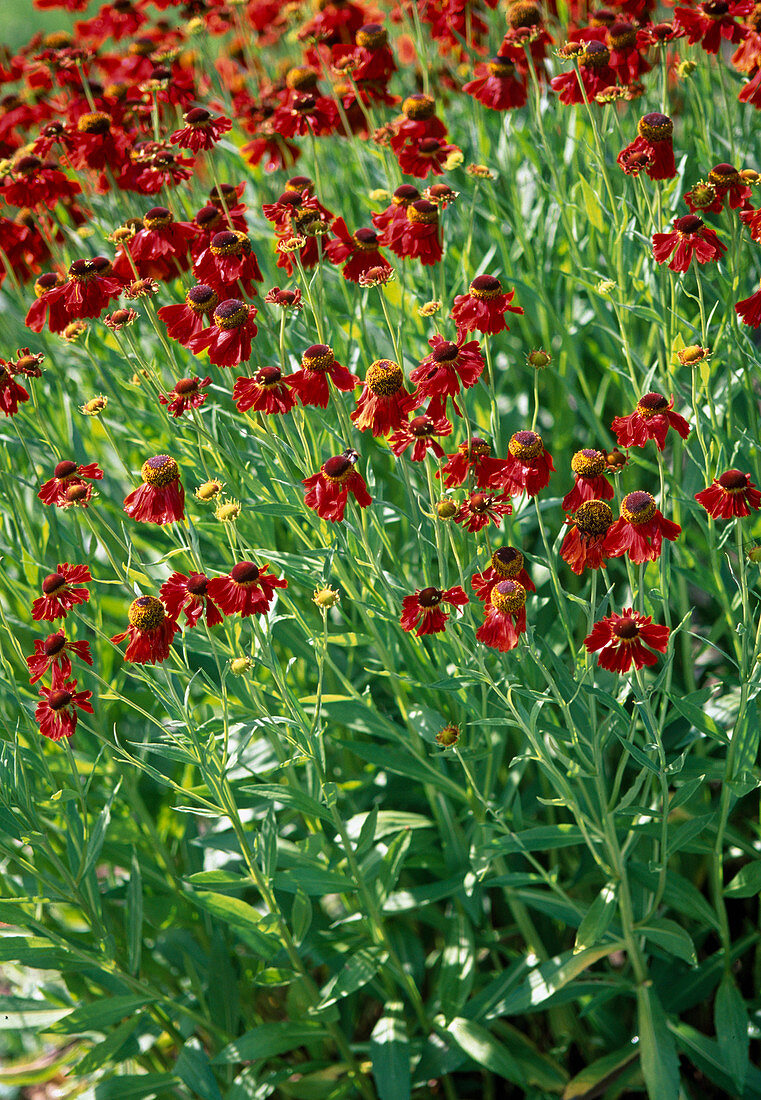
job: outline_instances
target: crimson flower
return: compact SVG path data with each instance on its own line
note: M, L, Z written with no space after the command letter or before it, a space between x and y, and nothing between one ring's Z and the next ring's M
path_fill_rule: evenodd
M510 58L497 56L486 63L478 63L475 68L474 79L464 85L462 91L486 107L494 110L503 111L524 106L527 100L527 87L516 75L516 65Z
M438 206L428 199L420 199L411 203L406 207L405 222L397 239L395 250L402 258L419 259L423 266L433 266L442 259L442 239Z
M520 636L526 630L526 615L525 610L526 590L518 580L508 578L500 581L492 587L484 606L484 621L476 633L476 638L486 645L502 652L506 652L516 647Z
M53 477L42 485L37 495L46 505L54 505L64 508L74 504L79 504L85 507L92 496L92 486L85 483L90 480L99 480L103 478L103 472L95 462L80 466L69 460L58 463L54 468Z
M668 627L654 624L650 616L645 617L631 608L624 608L621 615L613 614L595 623L589 635L585 638L584 645L589 652L599 652L598 665L613 672L626 673L633 663L636 669L657 664L657 652L665 653L670 632Z
M511 305L515 291L503 292L501 281L495 276L484 274L476 277L471 283L467 294L456 296L450 315L463 333L479 331L483 334L495 335L503 331L509 331L504 315L507 311L521 315L525 311L520 307Z
M173 214L168 208L159 206L150 209L143 217L143 227L130 239L124 241L114 262L113 275L127 284L137 277L164 281L171 280L189 268L191 248L200 236L200 230L194 223L175 221Z
M750 473L744 473L735 467L724 472L705 489L694 495L696 499L714 519L729 519L733 517L747 517L751 510L758 510L761 506L761 494L752 481Z
M190 110L183 115L184 127L173 132L169 139L171 143L185 149L189 149L196 153L213 149L222 136L232 128L232 122L223 116L212 116L210 112L204 108L198 107Z
M262 567L251 561L247 560L235 565L229 574L208 581L207 594L226 616L238 613L243 617L268 613L276 588L286 589L288 583L285 578L276 578L268 575L269 566L266 562Z
M213 235L209 244L195 257L194 272L199 282L211 286L219 295L221 299L234 298L243 295L251 297L257 293L255 283L264 280L247 234L238 230L225 229Z
M642 564L648 561L656 561L660 555L663 537L674 542L681 532L681 527L665 518L656 506L653 496L645 491L638 490L627 494L622 500L620 517L611 527L604 541L603 552L612 558L627 554L633 563Z
M74 586L93 580L87 565L73 565L65 562L59 564L55 573L47 575L42 582L42 596L35 600L32 606L32 618L36 621L51 621L66 617L68 611L75 606L89 601L90 593L86 588Z
M105 257L99 256L91 259L77 259L70 265L67 280L61 281L59 276L53 274L51 287L41 291L27 313L25 325L36 332L41 332L46 321L51 332L60 333L75 319L98 318L110 300L119 297L123 289L122 283L110 274L112 267L111 262Z
M574 573L581 575L585 569L600 569L606 562L605 538L613 523L613 513L607 502L600 500L585 500L579 507L573 516L566 521L570 526L561 546L560 555L570 566Z
M511 495L518 495L524 492L529 496L534 496L548 485L554 467L550 453L545 449L541 436L533 430L516 432L511 438L508 445L508 454L503 468L492 480L492 485L498 485Z
M381 235L379 239L381 245L400 255L405 255L400 250L401 239L408 224L407 215L407 209L411 204L420 200L421 196L419 190L412 184L403 184L393 192L389 205L381 213L372 213L372 222Z
M399 457L412 445L411 461L422 462L429 449L438 458L444 457L444 450L434 437L448 436L452 431L452 424L444 417L434 418L428 414L422 414L402 423L396 431L389 438L389 445L394 454Z
M614 418L611 427L616 435L618 445L626 447L644 447L649 439L654 439L659 450L664 451L668 429L673 428L684 440L690 435L690 426L684 418L673 412L673 398L669 401L659 393L651 392L641 397L634 412L627 416Z
M758 328L761 324L761 288L749 297L739 302L735 306L735 310L744 323L753 328Z
M160 525L170 524L184 519L184 489L180 480L178 464L169 455L161 454L146 460L141 467L142 485L128 494L124 501L124 510L132 518L139 522L148 522Z
M446 133L446 127L436 114L436 103L432 97L424 93L413 93L405 99L402 105L402 115L394 124L394 133L389 143L394 153L398 152L406 142L420 140L427 137L443 138Z
M668 116L655 112L642 116L638 124L638 137L621 151L618 158L619 165L627 172L626 165L635 154L644 154L647 158L645 170L650 179L658 180L675 178L676 172L672 141L673 129L673 122Z
M505 469L505 461L491 456L489 443L477 436L472 436L469 446L467 441L460 444L456 454L447 456L448 460L441 472L444 476L444 488L449 489L462 484L472 472L477 487L487 488L496 482Z
M450 616L440 605L445 603L455 607L465 606L468 602L468 596L459 585L446 590L441 590L434 587L427 587L421 590L417 589L414 594L405 596L402 603L401 627L408 632L415 631L417 636L443 632Z
M719 201L719 212L723 207L723 203L726 198L731 209L741 209L745 207L752 194L751 189L741 172L729 163L723 162L714 166L710 171L708 177L709 184L714 187ZM742 212L739 217L748 224ZM752 234L755 240L759 240L759 235Z
M353 468L359 457L356 451L348 450L342 454L331 458L324 463L319 472L303 480L302 484L306 487L305 503L322 518L334 523L343 520L349 493L353 494L359 507L368 507L372 502L363 477Z
M31 674L29 684L34 684L52 668L54 673L65 679L71 675L72 669L71 659L68 655L71 651L92 667L93 662L88 641L71 641L67 639L65 632L61 629L44 640L36 639L34 643L34 653L25 659Z
M140 596L131 603L128 612L128 630L112 637L111 641L117 645L129 636L129 643L125 653L125 661L137 664L159 664L168 658L172 641L179 628L176 618L170 616L161 600L151 596Z
M92 691L77 691L77 679L68 680L54 670L51 688L40 688L39 694L43 701L38 704L35 711L35 719L42 735L54 741L58 741L65 737L70 738L76 730L79 710L92 714L94 709L89 701L92 695Z
M617 85L617 74L610 65L611 56L609 49L604 43L595 40L584 43L578 54L579 74L574 70L553 77L550 81L551 88L559 94L560 103L570 105L594 102L597 95L605 89Z
M377 267L390 270L391 266L379 250L380 244L379 237L373 229L361 228L351 235L343 218L338 217L334 221L331 228L337 239L329 242L325 248L325 253L332 264L344 264L342 271L344 279L357 283L360 277L372 268Z
M460 391L460 383L465 390L475 385L482 373L485 365L478 341L474 340L465 341L465 334L460 332L456 343L448 342L438 332L428 341L432 351L410 375L410 379L417 387L416 394L419 403L430 398L429 414L436 418L446 416L447 397L451 397L457 415L463 416L455 397Z
M278 366L266 366L259 369L253 377L241 377L235 380L233 391L233 397L240 412L245 412L251 409L268 415L289 413L295 405L296 401Z
M408 413L421 403L404 388L404 376L401 367L391 360L382 359L374 362L368 368L362 390L356 408L351 414L351 419L359 430L363 431L369 428L374 436L384 436L400 426L406 419Z
M471 533L475 533L492 523L496 526L500 525L504 516L512 514L512 503L506 494L497 495L480 492L471 493L461 504L453 518L454 523L460 524Z
M330 394L328 383L328 376L339 391L352 391L360 380L335 360L332 348L323 344L315 344L306 349L301 358L301 369L286 377L288 384L294 389L299 400L304 407L308 406L327 407Z
M0 358L0 409L7 418L17 413L19 404L29 401L30 396L27 390L15 381L11 364Z
M223 616L207 592L209 579L204 573L192 573L187 576L175 570L160 588L160 596L170 619L178 620L181 611L184 611L187 625L191 628L195 627L203 614L208 627L220 624L223 620Z
M222 367L232 367L250 359L252 343L258 330L254 320L258 310L239 299L230 298L223 301L214 309L211 326L190 337L185 343L189 350L196 354L208 348L210 363Z
M443 138L429 136L407 142L396 154L400 169L404 174L423 179L431 174L443 176L448 159L453 154L462 152L457 146L446 142Z
M662 264L674 254L668 269L682 274L688 270L694 256L699 265L719 260L726 251L726 246L722 244L714 230L707 227L701 218L693 213L674 219L672 231L667 233L655 233L652 238L653 256L658 263Z
M737 22L737 18L743 18L753 11L753 0L705 0L694 8L678 7L674 8L674 17L676 25L685 31L690 45L700 42L704 51L711 54L718 54L722 38L737 44L749 35L749 28Z
M521 584L526 591L535 592L535 587L524 567L524 556L519 550L508 546L499 547L492 553L489 566L481 572L474 573L471 577L471 583L478 599L482 602L486 602L489 598L491 592L495 585L505 580L515 580Z
M209 376L202 379L197 376L179 379L171 391L167 395L159 394L159 403L168 406L168 412L175 418L179 418L190 408L199 408L206 402L208 394L200 392L210 385L211 380Z
M566 513L574 513L585 500L608 500L614 497L614 489L603 475L608 468L606 453L592 449L585 449L575 453L572 458L571 467L574 474L574 486L563 499L561 506Z
M294 289L285 289L275 286L266 295L264 299L266 303L278 306L285 312L289 310L297 312L304 308L304 303L301 292L298 288Z

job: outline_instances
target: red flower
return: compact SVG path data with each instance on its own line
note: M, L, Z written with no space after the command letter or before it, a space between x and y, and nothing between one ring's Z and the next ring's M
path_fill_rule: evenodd
M72 652L92 667L93 662L90 652L89 643L85 641L72 642L67 639L64 630L49 635L44 641L38 639L34 641L34 653L26 659L31 675L29 683L34 684L52 668L55 676L57 672L63 680L68 678L72 671L72 665L68 653Z
M372 213L372 222L381 235L379 239L382 246L390 248L392 252L402 255L405 253L399 251L400 241L408 225L407 210L411 204L422 199L419 190L411 184L403 184L393 192L390 203L381 213Z
M322 518L334 523L343 519L349 493L353 494L359 507L368 507L372 502L363 478L354 468L359 456L356 451L348 450L342 454L331 458L324 463L319 472L303 480L302 484L306 487L305 503Z
M186 340L187 348L197 355L200 351L208 349L210 363L222 367L232 367L250 359L252 342L258 330L254 320L258 310L239 299L232 298L221 302L214 310L212 325Z
M21 208L43 208L52 209L59 201L72 198L81 192L81 186L75 181L69 180L65 174L49 163L45 163L35 155L24 154L13 160L10 173L5 176L1 192L2 196L9 205Z
M238 297L244 295L251 297L257 293L255 283L264 280L247 234L241 231L226 229L214 234L208 246L197 255L194 264L194 272L199 281L212 287L222 299Z
M157 312L158 317L166 324L168 337L186 346L191 338L201 333L205 326L204 318L213 313L219 302L219 295L207 284L198 284L187 291L184 303L161 307Z
M196 107L183 114L184 127L172 133L170 137L170 142L184 149L189 149L196 153L213 149L222 136L232 129L232 122L223 116L212 116L209 111L201 107Z
M485 107L495 110L503 111L524 106L527 100L527 87L516 75L516 66L509 58L497 56L487 63L478 63L475 68L475 78L463 86L462 91L475 99Z
M575 477L574 486L562 500L562 508L567 513L574 513L585 500L608 500L614 497L614 489L603 475L608 468L605 452L589 449L585 449L575 453L572 458L571 467Z
M252 561L243 561L234 566L229 575L209 580L207 588L208 596L214 600L225 615L232 615L239 612L243 617L268 613L273 599L275 588L286 588L288 583L285 578L275 578L267 575L269 564L260 567Z
M325 96L306 94L298 94L287 104L276 109L269 121L270 128L285 138L310 135L323 136L328 135L336 129L339 121L337 106L333 100Z
M122 244L113 265L113 274L123 282L128 283L136 277L165 281L172 280L189 269L192 245L200 236L200 229L193 223L175 221L169 208L159 206L150 209L143 218L143 227L133 237Z
M362 228L350 234L343 218L336 218L332 225L332 229L337 239L328 243L325 250L328 259L335 264L345 264L342 270L344 279L357 283L360 277L373 267L379 267L390 270L391 266L379 250L379 238L373 229Z
M526 630L526 616L525 611L526 591L522 584L514 579L499 580L492 588L484 606L485 620L476 633L476 638L485 644L502 652L508 651L516 647L520 636Z
M696 215L690 214L673 220L674 229L668 233L654 233L652 240L654 257L658 263L663 263L673 255L673 259L668 265L670 270L681 273L687 272L693 257L701 264L719 260L726 251L726 246L721 243L714 230L707 227L701 218Z
M131 603L128 613L129 629L112 637L111 641L118 644L129 636L129 642L125 655L125 660L131 663L142 664L159 664L168 658L173 639L179 628L176 619L168 614L164 605L160 599L150 596L140 596Z
M654 180L669 179L676 177L676 167L674 158L672 138L673 130L673 122L668 116L655 112L643 116L638 123L638 137L619 154L618 163L627 172L624 162L631 159L633 154L643 154L647 156L648 162L645 168L648 176Z
M406 222L401 233L397 238L397 245L394 251L403 258L419 259L423 266L433 266L441 260L443 254L438 205L426 199L420 199L408 205L405 212Z
M92 486L86 484L86 480L99 480L103 478L103 472L96 463L78 465L71 461L62 461L55 466L52 478L44 483L37 495L47 505L55 505L63 508L76 504L86 507L92 495Z
M0 409L7 418L17 413L19 404L29 401L30 396L27 390L14 380L13 376L15 365L12 361L8 362L0 358Z
M705 52L717 55L723 38L736 44L742 41L749 33L749 28L737 22L736 18L743 18L753 11L753 0L705 0L694 8L678 7L674 9L675 23L687 33L689 45L700 43Z
M742 175L733 165L723 162L711 168L708 177L708 181L715 189L721 204L719 209L723 208L723 200L727 199L730 208L737 209L744 208L751 196L751 190ZM741 219L745 220L741 212ZM759 240L758 235L753 238Z
M452 425L444 416L434 420L429 414L421 414L407 422L403 422L389 439L390 448L397 457L401 456L409 446L413 446L411 461L422 462L429 449L438 459L444 457L444 450L433 436L446 436L452 433Z
M486 602L496 584L508 579L517 581L527 591L534 592L536 589L524 567L524 555L518 550L508 546L503 546L496 549L491 556L490 564L482 573L474 573L471 578L471 583L478 599L482 602Z
M443 602L455 607L465 606L469 602L466 593L459 585L446 590L441 590L434 587L428 587L421 590L417 589L414 594L404 597L402 604L401 627L408 632L415 631L417 636L443 632L450 615L440 607Z
M750 327L757 328L761 325L761 288L749 297L739 302L735 306L735 310L744 323Z
M61 282L59 276L51 274L52 284L49 288L43 289L28 311L25 324L35 332L40 332L47 321L50 332L60 333L75 319L84 319L98 317L111 299L119 297L123 289L121 282L110 275L111 263L107 258L100 256L92 259L78 259L70 265L67 280Z
M301 369L287 376L286 382L294 389L299 400L304 407L308 406L327 407L330 394L328 383L328 377L339 390L347 392L354 389L360 379L335 360L332 348L323 344L315 344L306 349L301 358Z
M665 654L670 632L669 627L653 624L651 616L646 617L629 608L624 608L621 615L611 615L594 624L591 633L585 638L584 645L589 652L599 651L598 665L613 672L626 673L634 662L636 669L657 664L657 656L654 650Z
M509 331L504 315L506 311L518 314L524 314L522 307L511 306L515 291L503 292L500 280L492 275L485 274L476 277L471 283L467 295L456 295L450 315L463 333L473 332L477 330L484 334L495 335L503 331Z
M512 514L512 504L508 496L504 494L498 496L481 492L475 492L470 495L461 504L456 514L452 517L455 523L463 525L465 529L472 533L480 531L483 527L488 526L490 522L499 527L504 516Z
M455 397L460 391L460 382L465 390L474 386L483 372L485 366L478 341L472 340L465 342L465 335L460 332L456 343L448 342L438 332L428 342L433 351L421 361L420 365L411 373L410 379L417 387L416 394L419 403L430 398L429 414L436 418L446 416L447 397L451 397L456 413L463 416Z
M276 286L271 289L267 294L264 299L266 303L278 306L286 313L289 309L296 313L304 308L304 303L300 289L282 289Z
M445 125L436 115L436 104L432 97L423 93L414 93L405 99L402 105L403 114L394 124L395 132L390 141L391 149L397 154L405 142L420 140L427 137L442 138L447 134Z
M641 397L634 412L627 416L614 418L611 427L616 435L618 445L626 447L644 447L649 439L654 439L659 450L664 451L668 429L673 427L684 440L690 435L690 426L684 418L673 412L673 398L669 401L659 393L650 392Z
M129 494L124 501L124 510L132 518L139 522L147 522L163 525L173 523L184 519L184 489L180 480L178 464L170 456L163 454L154 456L143 463L141 470L143 484Z
M403 372L399 365L391 360L381 359L372 363L367 371L365 381L356 408L349 416L361 432L369 428L374 436L384 436L400 426L406 419L408 413L420 404L420 400L405 389Z
M570 566L574 573L580 575L586 569L599 569L604 565L606 557L605 538L613 523L613 512L608 504L601 500L587 500L580 505L572 518L565 521L571 525L561 546L560 555Z
M89 601L90 595L88 589L74 586L93 580L87 565L73 565L65 562L59 564L56 572L45 577L42 583L42 596L34 601L32 608L32 616L35 621L53 621L60 618L64 618L72 607Z
M243 377L236 379L233 389L233 397L240 412L245 412L251 409L266 414L287 414L297 403L279 367L267 366L259 369L253 378Z
M492 485L498 485L511 495L518 495L524 492L529 496L534 496L548 485L554 467L550 453L545 450L541 436L531 430L516 432L511 438L508 445L508 454L502 471L493 478Z
M617 85L617 74L610 65L610 52L604 43L594 40L586 43L578 54L578 59L581 82L575 70L553 77L550 81L550 87L559 94L560 102L566 105L582 104L586 101L593 103L596 96L606 88Z
M605 539L603 551L607 556L618 557L627 554L633 563L642 564L648 561L656 561L660 555L663 537L674 542L681 532L680 526L666 519L657 508L653 496L646 491L634 491L624 497L621 504L621 514L610 529Z
M397 157L400 169L404 174L423 179L431 174L443 176L448 159L452 154L461 152L457 146L447 143L444 139L435 137L424 137L417 140L411 140L398 150Z
M77 680L68 680L54 669L51 689L40 688L39 694L43 701L36 706L35 719L42 735L54 741L58 741L65 737L70 738L75 731L78 718L77 710L92 714L94 709L89 701L92 695L92 691L77 691Z
M168 412L175 418L179 418L190 408L200 408L206 401L208 395L200 392L210 384L211 380L208 376L202 379L193 377L179 379L170 393L166 395L160 393L159 398L160 403L168 406Z
M506 461L490 456L490 445L478 436L472 436L470 445L465 441L459 445L456 454L450 455L441 472L445 475L444 488L449 489L462 484L472 472L476 484L480 488L489 488L504 471Z
M747 517L751 509L758 510L761 506L761 494L752 481L750 473L744 473L738 469L732 468L723 473L705 489L694 495L696 499L714 519L729 519L733 517Z
M222 622L223 617L218 608L207 592L209 580L203 573L192 573L188 576L178 572L173 572L160 588L160 596L170 619L178 620L180 612L184 610L187 625L191 628L195 627L204 613L207 626L211 627Z

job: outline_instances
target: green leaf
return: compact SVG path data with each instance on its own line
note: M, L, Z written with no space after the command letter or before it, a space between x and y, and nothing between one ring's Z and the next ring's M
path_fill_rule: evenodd
M749 1064L749 1020L745 1003L730 974L724 976L717 992L714 1008L714 1023L722 1058L739 1094L743 1093Z
M679 1062L673 1039L668 1030L667 1019L657 995L651 986L639 985L637 989L638 1015L638 1026L641 1064L649 1100L679 1100L680 1092Z
M332 821L332 816L328 808L298 789L280 784L258 784L256 785L246 785L239 788L240 792L294 809L307 817L321 818L327 821Z
M589 948L577 954L566 952L549 960L530 970L528 976L518 987L489 1010L488 1017L499 1016L518 1015L536 1007L546 1001L590 966L612 952L621 948L621 943L616 941L604 946Z
M629 1043L625 1047L606 1055L587 1066L568 1083L562 1095L562 1100L591 1100L602 1095L638 1057L639 1051Z
M373 1075L380 1100L409 1100L411 1093L410 1054L405 1022L402 1011L402 1005L397 1003L388 1003L384 1009L384 1013L375 1025L371 1036L370 1049Z
M577 826L566 823L561 823L553 826L542 826L525 830L512 836L503 838L488 846L487 852L493 852L501 854L527 852L531 853L559 848L579 845L584 843L583 835Z
M600 941L607 930L616 911L617 893L617 883L608 883L601 890L584 917L578 929L573 950L575 954L595 945Z
M222 1100L222 1096L206 1052L202 1049L197 1039L190 1039L183 1047L175 1064L174 1070L176 1074L192 1092L203 1100Z
M368 947L355 952L337 974L327 982L321 991L321 999L317 1011L322 1009L355 992L367 984L373 979L387 959L387 952L377 947Z
M607 223L596 192L582 175L578 181L581 191L588 220L592 226L601 233L605 231Z
M754 897L761 892L761 859L745 865L726 887L724 892L727 897L744 898Z
M46 1030L57 1034L80 1034L92 1031L104 1033L112 1026L156 999L144 996L138 997L129 996L113 996L97 1000L85 1006L75 1010Z
M527 1084L521 1066L504 1045L499 1042L486 1028L471 1020L456 1016L448 1025L447 1029L457 1046L475 1062L477 1066L487 1069L501 1078L523 1087Z
M126 934L128 954L127 966L130 974L135 975L139 972L141 960L142 942L143 907L142 877L137 851L133 847L130 878L127 890L126 901Z
M129 1075L115 1076L96 1084L94 1092L95 1100L147 1100L159 1093L172 1093L177 1094L177 1088L181 1083L177 1077L172 1074L164 1073L156 1073L136 1076Z
M459 908L448 923L445 944L442 952L440 972L436 992L438 1004L447 1016L459 1013L470 995L474 981L476 952L473 927L464 910Z
M298 1023L286 1021L262 1024L230 1043L213 1059L213 1063L223 1063L251 1061L269 1058L298 1049L302 1045L323 1039L326 1033L323 1025L317 1021L302 1021Z
M195 903L216 917L225 921L237 931L252 950L266 962L280 950L282 945L277 937L261 930L260 925L263 918L254 908L240 899L216 893L198 892L190 896Z
M701 701L700 706L691 701L691 696L681 697L678 692L673 692L669 702L700 732L726 745L730 743L726 733L720 729L714 719L709 716L704 710L705 702L701 693L697 693Z
M388 746L342 740L337 742L340 747L350 750L352 753L386 771L401 775L412 780L432 785L459 802L467 803L467 795L464 789L427 761Z
M682 959L691 965L697 965L697 958L694 944L688 933L679 925L672 921L665 918L661 918L649 925L637 927L637 932L643 935L674 957Z
M72 1069L79 1077L92 1073L108 1063L113 1065L117 1054L136 1029L142 1018L140 1014L136 1014L125 1020L108 1035L105 1039L93 1046Z
M101 811L89 838L84 865L78 879L84 879L95 864L101 852L110 820L112 805L121 785L120 778L111 793L106 804Z
M679 1021L670 1026L680 1049L698 1069L702 1072L728 1096L735 1096L736 1092L732 1079L728 1076L727 1067L721 1049L718 1043L699 1032L688 1024ZM761 1072L754 1064L748 1064L747 1069L747 1077L744 1097L748 1100L761 1096Z
M300 887L296 892L293 903L291 915L292 934L297 945L303 941L311 924L312 918L312 906L308 896Z

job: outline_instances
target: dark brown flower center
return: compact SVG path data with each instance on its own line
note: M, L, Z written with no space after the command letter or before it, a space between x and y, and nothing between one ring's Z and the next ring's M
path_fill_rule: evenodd
M155 207L150 210L144 215L143 222L145 229L150 230L168 227L174 220L173 215L169 209L164 207Z
M667 116L657 112L652 112L642 117L638 124L638 133L648 141L654 143L671 139L673 132L673 121Z
M82 482L76 482L68 486L65 492L65 498L68 503L76 504L88 498L91 492L90 487Z
M60 479L65 479L71 477L77 470L77 463L67 460L58 463L54 468L53 477Z
M510 547L500 547L493 552L491 559L491 564L494 571L504 578L512 578L516 577L523 567L524 561L523 554L517 549Z
M378 240L377 235L372 229L366 228L359 228L353 235L354 242L360 251L373 251L378 249Z
M414 417L409 423L410 434L417 438L424 438L435 434L435 428L432 419L428 416L424 414Z
M544 449L541 437L535 432L528 430L516 433L512 436L508 446L509 454L523 462L534 460L542 454Z
M186 396L197 392L198 390L199 378L185 378L178 380L174 387L174 392L180 396Z
M439 139L431 137L420 140L418 148L419 155L427 156L431 156L437 153L440 149L442 144Z
M588 68L602 68L608 64L610 57L609 48L602 43L595 41L590 41L586 45L580 58L580 64Z
M685 235L692 235L697 233L703 228L704 223L702 219L695 215L690 214L677 219L675 223L675 227L678 233Z
M407 208L407 221L415 224L432 225L436 223L438 219L438 209L434 203L424 199L420 199L410 204Z
M407 184L403 184L395 190L392 197L392 201L395 205L402 206L407 206L411 203L420 200L420 193L418 189L412 185Z
M82 115L77 121L77 129L80 133L84 133L94 135L104 135L110 131L112 120L110 115L104 112L93 112Z
M282 373L279 367L273 366L266 366L259 369L255 376L255 381L258 385L266 387L278 384L282 378Z
M444 342L432 352L431 358L438 363L443 363L452 364L457 358L459 353L459 349L456 343L448 342Z
M613 523L613 514L611 508L606 502L598 500L590 500L582 503L573 518L579 532L589 537L597 537L605 533Z
M330 481L339 482L346 480L351 472L353 464L347 456L342 455L329 458L322 467L322 472Z
M206 594L208 583L208 579L204 574L194 573L189 576L186 586L188 593L194 596L202 596Z
M306 349L302 356L301 365L303 369L324 373L335 363L333 350L329 346L322 344L315 344Z
M379 24L367 24L360 28L355 37L355 41L358 46L370 50L375 50L387 45L388 37L386 30Z
M669 407L669 402L664 396L656 392L649 392L641 397L637 405L637 411L639 415L647 419L657 415L661 415L667 411Z
M721 474L717 480L722 487L729 492L737 492L742 491L748 488L750 481L750 475L735 468L732 468Z
M726 163L722 163L713 167L709 173L709 181L715 185L726 189L740 182L740 176L738 170L730 164Z
M185 113L183 117L186 124L192 127L201 126L210 121L211 115L209 111L201 107L196 107Z
M46 656L50 657L54 657L63 650L66 644L66 638L64 633L55 633L47 638L43 644L43 650Z
M418 598L418 602L422 607L427 608L435 607L441 601L442 595L442 591L434 587L427 587L420 591Z
M48 704L51 709L57 711L62 710L70 704L73 698L72 693L64 689L58 689L51 692L48 698Z
M67 582L65 576L60 573L54 573L44 577L42 584L42 591L44 595L50 595L66 586Z
M211 287L205 284L199 284L189 288L186 294L186 303L193 312L202 313L212 311L219 303L218 295Z
M247 560L236 564L232 569L230 575L233 582L239 585L246 586L250 586L258 581L260 574L259 566L255 563Z
M241 300L235 299L228 299L219 304L214 311L213 316L214 321L218 328L227 331L241 327L249 317L249 306Z
M211 241L210 248L213 255L218 256L237 256L241 255L245 238L244 234L228 230L224 230L214 235Z
M471 282L469 290L472 297L481 300L488 300L498 297L502 292L502 288L500 280L494 276L487 274L483 274L478 276Z

